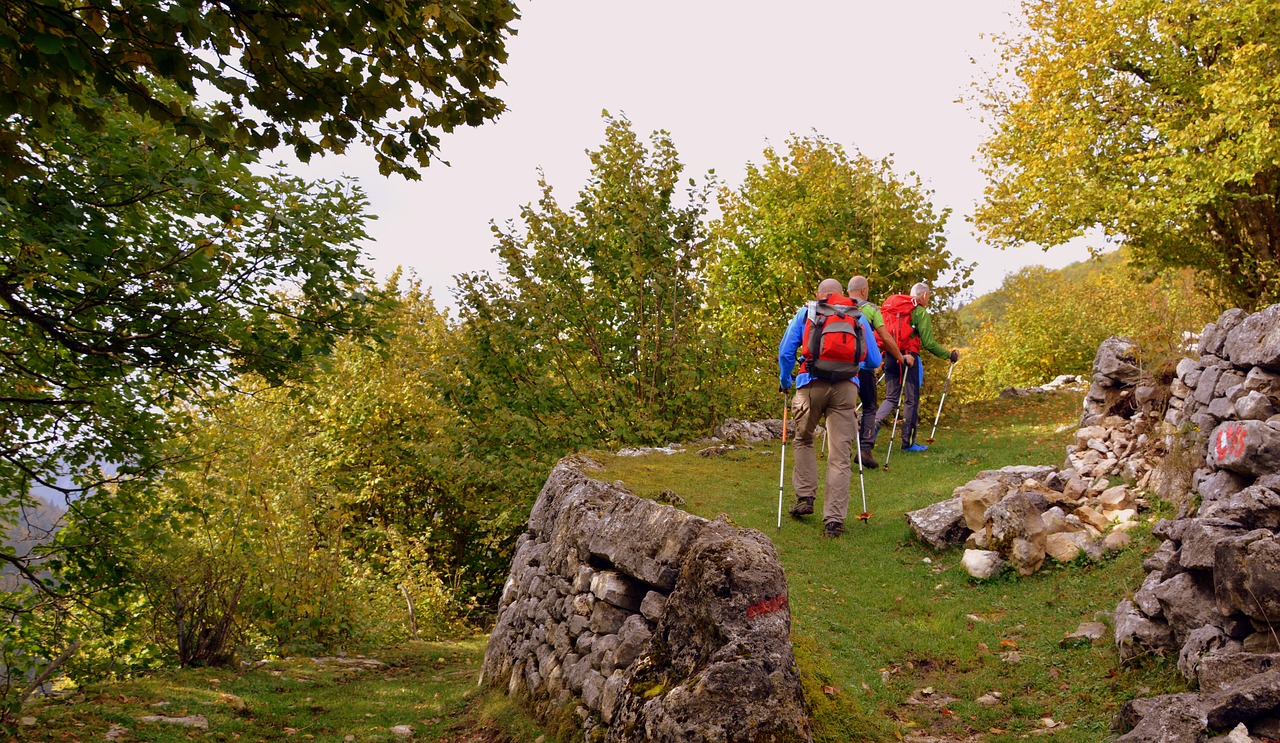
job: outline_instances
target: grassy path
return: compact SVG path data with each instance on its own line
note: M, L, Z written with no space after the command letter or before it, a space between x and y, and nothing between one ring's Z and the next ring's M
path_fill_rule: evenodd
M820 740L966 739L1015 740L1034 730L1065 742L1106 740L1111 717L1126 698L1180 688L1171 662L1154 660L1122 668L1109 642L1095 647L1061 648L1059 642L1083 621L1098 620L1141 583L1141 560L1155 548L1155 540L1139 529L1132 548L1101 564L1051 564L1027 579L1008 575L986 584L975 583L959 565L960 551L937 553L912 539L903 514L951 496L951 491L981 470L1013 464L1060 464L1079 415L1078 394L972 404L938 433L936 444L923 454L893 453L891 471L868 471L865 476L870 522L850 521L843 539L820 540L820 514L798 521L784 514L780 533L777 529L778 444L706 459L690 453L609 459L603 479L620 479L641 496L671 490L688 500L687 509L710 518L723 511L740 525L761 530L774 540L788 575L794 639ZM861 512L861 499L855 470L850 512ZM996 705L983 705L975 700L994 691L1001 697ZM785 508L793 500L788 463ZM887 432L882 432L878 457L883 463Z

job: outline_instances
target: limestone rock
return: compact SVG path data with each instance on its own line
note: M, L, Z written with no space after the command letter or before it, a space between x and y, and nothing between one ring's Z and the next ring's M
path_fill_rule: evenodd
M986 524L985 511L1006 495L1008 487L996 477L979 477L955 489L952 495L960 500L964 524L971 531L979 531Z
M1205 726L1203 703L1199 694L1183 693L1133 700L1124 704L1113 725L1113 729L1118 731L1131 728L1127 733L1115 739L1115 743L1202 743L1205 739Z
M1233 403L1238 418L1242 420L1255 420L1264 421L1277 413L1277 408L1266 394L1255 391L1248 391L1245 395Z
M1247 475L1256 476L1280 471L1280 427L1261 421L1228 421L1214 429L1210 439L1209 462L1214 466Z
M1090 645L1100 641L1105 637L1108 630L1107 625L1101 622L1085 622L1080 624L1076 630L1060 641L1060 646L1067 647L1082 645Z
M715 521L702 531L689 549L681 566L680 577L644 656L630 669L606 741L648 740L673 742L694 739L722 741L777 739L807 739L811 736L797 669L788 639L790 622L785 575L770 542L764 535Z
M1142 380L1142 372L1137 362L1138 347L1132 340L1118 336L1112 336L1103 342L1096 353L1093 365L1095 375L1100 375L1117 383L1116 386L1135 386Z
M729 418L720 426L713 431L713 436L730 444L747 443L781 438L781 420L776 419L755 422Z
M986 519L989 523L991 546L1005 556L1020 575L1029 575L1038 570L1045 556L1046 533L1040 510L1027 494L1018 492L1004 498L986 511Z
M971 577L981 580L989 579L1000 573L1004 566L1004 560L998 552L987 550L966 549L962 558L961 563Z
M1273 669L1248 678L1231 687L1223 689L1207 697L1207 702L1204 707L1206 719L1212 729L1228 729L1242 722L1247 722L1264 715L1274 713L1280 706L1280 669Z
M1180 673L1189 681L1196 681L1198 677L1198 669L1203 657L1216 653L1234 644L1234 651L1238 653L1242 646L1238 641L1231 640L1220 628L1213 626L1204 626L1192 631L1180 650L1177 667Z
M1216 544L1213 577L1217 603L1223 614L1238 611L1255 620L1267 622L1280 616L1280 537L1265 528L1241 535L1224 539Z
M1196 671L1197 682L1200 690L1209 693L1236 686L1242 682L1258 674L1280 667L1280 654L1258 654L1238 652L1207 655L1201 658Z
M906 514L907 521L913 533L924 542L936 549L942 550L962 544L970 533L963 516L962 503L961 498L952 498Z
M1280 305L1273 305L1263 310L1249 315L1241 320L1239 324L1227 332L1222 352L1236 365L1245 368L1256 366L1271 371L1280 371Z
M1217 543L1226 538L1240 535L1245 531L1244 527L1230 520L1213 518L1185 519L1185 527L1182 531L1179 557L1181 565L1188 570L1213 570L1215 563L1215 551Z
M1221 617L1216 608L1212 581L1193 573L1182 573L1162 583L1155 589L1155 595L1161 606L1165 620L1174 633L1176 641L1180 645L1184 643L1192 631L1203 626L1217 623Z
M1049 534L1046 538L1045 549L1046 554L1061 563L1069 562L1076 559L1083 550L1083 542L1088 538L1079 532L1058 532Z
M1230 495L1207 502L1199 509L1199 516L1203 518L1224 519L1240 525L1247 529L1261 529L1280 530L1280 493L1260 485L1253 485Z
M1174 648L1174 635L1169 626L1162 620L1149 619L1136 609L1131 601L1123 600L1118 604L1114 617L1115 644L1121 660L1127 660L1151 653L1161 654Z

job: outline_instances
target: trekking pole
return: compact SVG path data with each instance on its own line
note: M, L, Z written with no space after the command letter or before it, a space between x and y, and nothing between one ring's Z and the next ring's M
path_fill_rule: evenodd
M894 439L896 438L896 431L900 413L904 402L903 397L905 393L905 376L907 369L907 365L903 363L900 383L899 398L895 410L895 416L891 436L888 445L885 462L883 468L888 471Z
M858 453L857 457L858 462L860 486L861 490L863 507L863 511L856 518L866 524L871 516L867 508L864 475L861 441L860 429L858 433L858 438L855 442Z
M955 362L951 362L944 386L944 390L940 401L932 430L930 435L927 439L927 443L933 443L942 408L945 401L951 377Z
M789 406L789 401L785 390L783 390L784 394L784 411L782 429L782 444L780 462L780 469L778 493L777 533L781 532L783 496L784 487L785 455L787 435L787 426Z

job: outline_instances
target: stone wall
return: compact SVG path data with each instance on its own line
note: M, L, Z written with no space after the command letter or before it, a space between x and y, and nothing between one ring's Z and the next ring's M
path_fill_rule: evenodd
M738 528L721 519L711 521L632 495L620 487L592 479L582 472L592 464L580 458L557 464L531 512L527 532L520 536L483 666L483 680L534 703L536 708L576 712L588 741L798 741L812 738L789 637L790 619L785 576L770 541L760 532Z
M1242 726L1257 738L1280 736L1280 479L1280 304L1253 315L1231 309L1202 333L1196 358L1186 358L1178 365L1165 420L1170 449L1185 448L1193 453L1189 495L1183 517L1159 522L1152 531L1163 543L1144 564L1146 578L1131 600L1120 601L1115 614L1115 643L1123 660L1150 653L1177 655L1179 671L1200 691L1132 701L1117 720L1117 728L1130 730L1119 741L1198 740Z

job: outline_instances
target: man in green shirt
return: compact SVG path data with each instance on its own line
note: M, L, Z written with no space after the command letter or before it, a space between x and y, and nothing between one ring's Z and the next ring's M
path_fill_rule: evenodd
M910 299L914 306L910 313L910 332L907 338L897 337L898 344L904 356L915 357L915 364L904 367L892 358L885 362L886 397L875 415L877 431L880 425L890 418L901 400L904 405L902 435L902 450L909 452L924 452L928 446L914 442L918 425L919 390L922 377L918 356L921 350L926 350L938 357L954 363L960 358L958 350L948 351L936 341L930 316L926 309L930 299L930 290L927 284L917 283L911 288Z
M913 362L912 357L903 355L885 326L879 308L869 301L869 282L866 277L859 275L851 278L848 283L848 296L854 300L878 337L877 342L884 351L882 355L886 360L891 357L898 363L910 367ZM877 410L876 374L874 369L862 369L859 375L859 396L864 414L861 418L859 437L860 454L862 463L867 468L874 469L879 467L871 452L876 436L876 419L872 412Z

